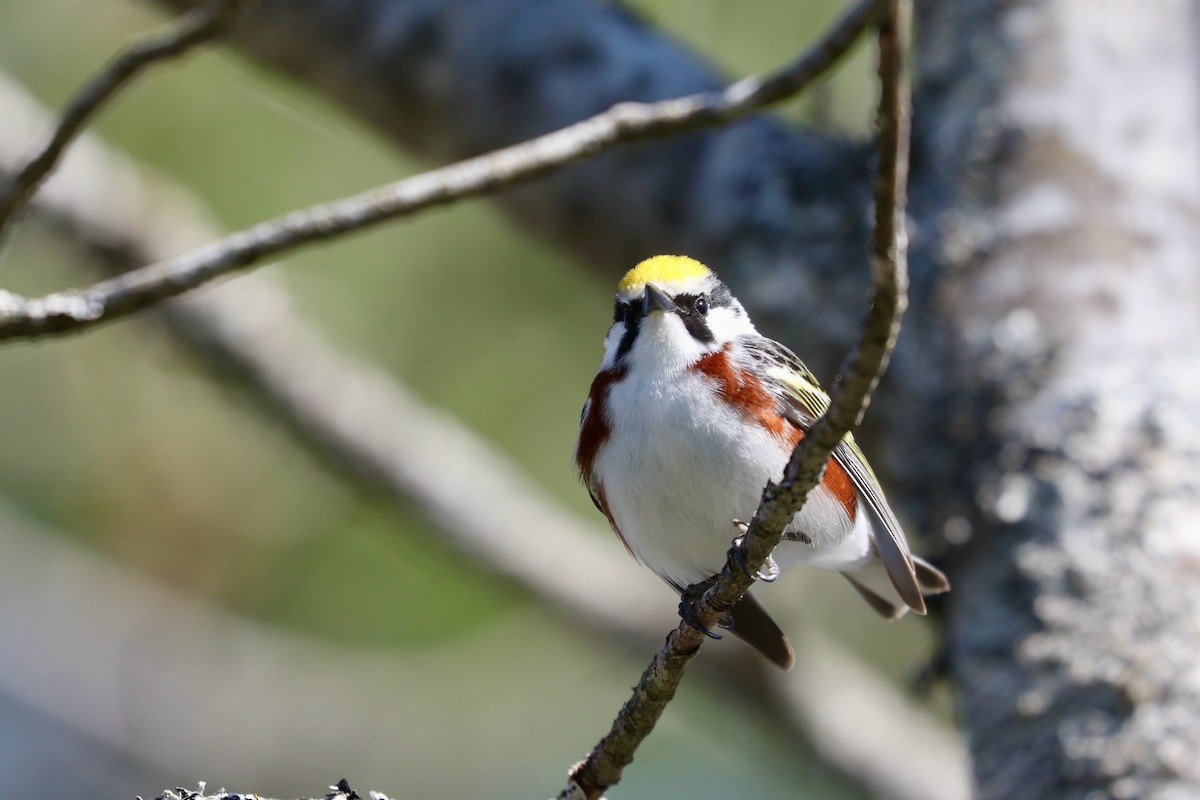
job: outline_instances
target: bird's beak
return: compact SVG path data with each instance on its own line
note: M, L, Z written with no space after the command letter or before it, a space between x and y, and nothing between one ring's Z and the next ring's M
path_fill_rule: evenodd
M659 288L653 284L647 283L645 287L645 294L643 302L643 315L647 315L654 311L671 311L675 310L676 306L675 302Z

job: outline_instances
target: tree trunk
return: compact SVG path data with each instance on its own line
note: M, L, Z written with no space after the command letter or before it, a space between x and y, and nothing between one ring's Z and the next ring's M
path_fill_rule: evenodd
M953 536L971 539L951 560L957 590L947 599L947 647L982 798L1200 797L1200 432L1194 415L1200 406L1200 270L1200 224L1195 7L1179 0L1130 4L1073 0L1013 3L959 1L924 4L920 106L924 166L955 198L919 223L941 230L935 302L929 308L947 328L942 386L951 415L939 447L961 453L959 480L948 473L942 502L962 515L942 517Z

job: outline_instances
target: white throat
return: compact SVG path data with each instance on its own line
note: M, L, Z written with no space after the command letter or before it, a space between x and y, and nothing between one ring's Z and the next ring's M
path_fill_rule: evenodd
M713 343L703 343L694 338L686 329L683 322L675 313L652 313L641 321L637 338L627 358L630 370L635 373L660 376L664 378L673 377L684 371L702 357L713 350Z

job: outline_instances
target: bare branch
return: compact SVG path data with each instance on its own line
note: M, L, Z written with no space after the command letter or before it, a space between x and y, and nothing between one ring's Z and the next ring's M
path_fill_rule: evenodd
M907 170L908 128L906 115L909 100L902 62L909 18L908 0L886 0L879 30L881 97L879 107L880 148L879 175L875 188L876 230L873 245L873 292L860 343L848 358L841 373L846 377L833 386L831 406L815 423L795 449L779 485L769 483L742 545L744 567L730 558L719 577L697 605L699 621L709 629L725 616L753 583L752 577L778 544L787 525L803 505L809 492L820 480L834 448L857 423L885 366L896 339L906 299L906 244L903 221ZM648 736L677 689L686 668L703 643L705 634L688 622L682 622L668 636L614 722L613 727L582 763L571 769L570 780L559 798L598 798L618 781L642 741Z
M78 331L140 310L299 245L324 240L454 200L477 196L531 179L616 146L729 122L800 92L841 58L874 16L878 0L860 0L808 51L791 65L768 77L745 79L717 93L705 93L653 103L623 103L589 119L531 140L337 201L291 212L232 235L183 256L162 261L80 290L69 290L31 299L0 291L0 339L32 338Z
M206 5L185 13L166 27L135 42L92 77L70 102L49 138L25 164L0 182L0 245L4 243L6 227L55 167L66 149L93 116L140 72L152 64L181 56L197 46L212 41L228 30L240 9L242 0L212 0Z
M230 284L160 306L168 331L199 351L203 361L259 398L273 420L283 420L297 439L354 481L367 481L404 503L415 502L465 551L531 590L574 620L639 647L658 640L672 619L662 586L648 572L634 568L606 533L568 513L520 476L520 470L460 425L424 405L390 377L335 350L321 334L295 316L285 290L263 273ZM882 797L898 800L961 800L967 796L965 764L950 732L898 695L893 688L840 652L834 642L821 642L819 657L801 648L800 674L820 673L819 680L788 681L772 675L749 698L819 750L830 764L853 780L865 780ZM34 208L72 240L115 268L185 249L216 234L205 213L187 194L138 168L85 134L72 159L36 198ZM0 104L10 125L0 130L0 170L17 156L9 140L42 123L44 112L0 73ZM855 718L892 745L885 753L848 732L838 710L846 697L871 698L870 709ZM490 497L486 519L444 498L444 488L466 481ZM727 687L742 667L734 649L711 653L728 657L715 663ZM588 570L562 570L563 563L588 563ZM933 764L929 769L912 770L912 763Z
M611 630L624 630L667 592L653 579L631 569L608 545L608 533L562 508L502 454L450 417L426 404L379 368L341 352L294 312L288 292L265 274L254 276L162 306L168 329L219 370L268 404L272 420L287 425L297 439L358 483L372 486L405 503L415 503L458 547L541 596L547 604ZM96 151L96 141L84 138L77 148L98 157L70 165L77 173L61 172L34 201L35 208L47 212L112 269L124 268L132 259L157 258L218 234L192 200L177 189L145 175L130 176L119 162ZM77 187L101 186L113 196L103 198L60 191L59 177L70 177ZM0 104L11 119L21 119L20 99L0 84ZM590 565L582 576L561 567L580 560ZM470 486L476 502L462 503L461 486ZM126 199L112 187L137 186ZM153 213L154 230L144 228ZM671 619L664 611L660 625ZM6 149L0 140L0 161Z
M705 56L617 3L560 3L547 7L539 0L485 0L466 15L457 0L430 0L398 4L388 0L258 0L239 23L229 45L300 89L321 95L406 152L439 165L513 144L585 118L622 101L654 101L691 93L720 91L728 82ZM733 124L614 151L494 196L494 205L525 230L573 254L582 266L613 276L654 252L682 252L715 266L740 297L770 273L796 291L760 293L752 299L759 327L806 342L806 359L819 375L831 375L857 334L860 303L869 290L869 270L861 269L870 233L870 173L863 168L872 148L866 141L796 125L773 114L754 114ZM191 7L200 0L145 0L174 10ZM833 16L856 1L845 0L827 10Z

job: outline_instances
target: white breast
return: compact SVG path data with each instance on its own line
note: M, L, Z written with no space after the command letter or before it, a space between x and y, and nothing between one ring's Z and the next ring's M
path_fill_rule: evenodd
M732 521L752 519L768 479L778 480L789 454L774 436L720 401L706 377L690 371L663 380L659 371L634 369L610 389L607 407L621 410L610 418L610 437L597 454L596 470L610 513L636 558L676 585L686 586L716 574L724 564L731 541L738 533ZM792 526L812 536L812 544L786 542L776 553L782 564L809 563L832 567L861 560L867 554L869 527L860 513L858 525L851 525L833 497L818 489Z

